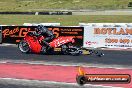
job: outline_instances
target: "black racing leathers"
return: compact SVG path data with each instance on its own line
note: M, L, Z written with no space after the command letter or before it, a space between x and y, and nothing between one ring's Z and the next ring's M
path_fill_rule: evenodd
M44 36L46 38L41 41L42 45L50 46L49 45L48 41L49 43L54 37L53 32L47 29L45 30L46 29L41 29L40 31L32 33L36 36Z

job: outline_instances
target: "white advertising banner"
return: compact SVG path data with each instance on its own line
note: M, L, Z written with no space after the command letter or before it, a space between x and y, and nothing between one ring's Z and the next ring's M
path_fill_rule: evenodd
M115 48L121 48L125 49L128 48L132 48L132 27L100 27L84 26L84 36L83 47L92 47L96 48L100 47Z

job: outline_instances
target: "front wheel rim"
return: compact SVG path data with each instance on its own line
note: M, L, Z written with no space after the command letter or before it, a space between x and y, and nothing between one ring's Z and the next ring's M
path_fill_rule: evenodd
M29 51L29 46L27 42L23 41L24 42L20 42L19 47L20 51L24 52L25 53Z

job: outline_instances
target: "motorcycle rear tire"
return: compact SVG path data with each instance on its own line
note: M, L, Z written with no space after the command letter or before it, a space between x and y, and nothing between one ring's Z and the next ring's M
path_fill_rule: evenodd
M67 50L68 46L66 45L62 45L61 48L62 54L67 55L68 54Z

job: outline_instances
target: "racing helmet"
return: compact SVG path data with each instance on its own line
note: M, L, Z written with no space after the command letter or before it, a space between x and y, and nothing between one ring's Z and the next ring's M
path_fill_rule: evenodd
M41 31L46 32L47 30L47 28L42 25L38 25L36 31L37 32Z
M43 25L38 25L36 29L36 32L38 32L42 29Z

